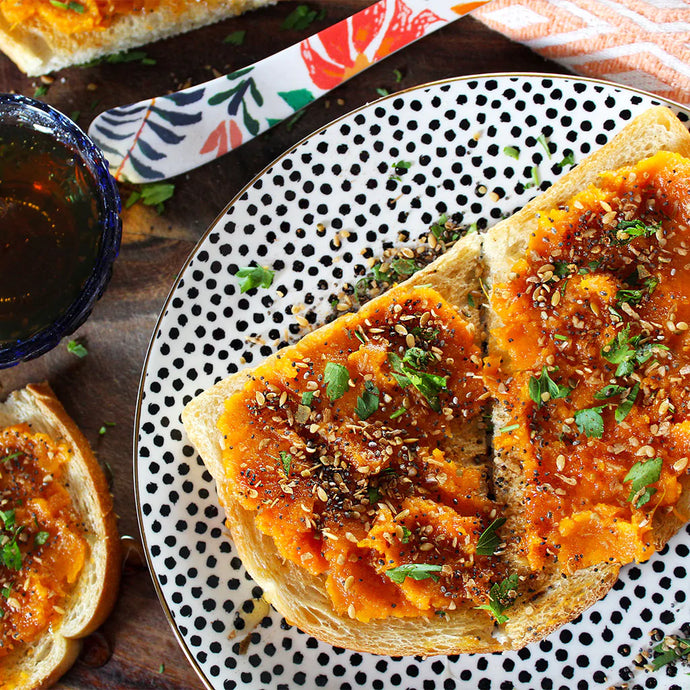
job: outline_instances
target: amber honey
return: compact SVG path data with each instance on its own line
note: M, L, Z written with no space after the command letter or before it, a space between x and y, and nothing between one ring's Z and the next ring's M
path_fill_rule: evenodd
M4 127L0 132L0 344L23 340L49 327L70 310L70 306L77 300L94 268L100 248L99 212L95 180L79 156L75 156L72 149L41 128L42 127Z

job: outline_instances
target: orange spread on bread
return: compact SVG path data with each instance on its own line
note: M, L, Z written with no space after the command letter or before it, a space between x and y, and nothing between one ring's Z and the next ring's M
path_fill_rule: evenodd
M279 353L279 358L257 368L241 391L227 399L218 426L224 437L226 482L220 487L226 501L238 501L244 509L254 511L257 527L272 538L280 555L315 575L325 575L325 586L336 612L361 620L441 614L463 603L486 604L492 584L502 579L497 556L477 554L477 541L495 517L494 505L487 495L483 448L468 452L458 446L465 425L479 423L486 391L481 375L481 350L475 343L474 328L436 291L428 287L399 286L360 309L313 333Z
M601 562L625 563L649 559L655 549L652 531L655 517L673 511L682 489L678 476L685 474L690 454L690 254L687 238L690 225L690 161L674 153L662 152L631 167L603 174L598 183L573 197L567 205L542 215L529 243L526 257L515 264L511 280L495 287L491 303L504 325L492 333L504 359L489 359L488 370L495 394L510 413L516 429L495 436L494 447L520 449L528 531L523 542L531 568L537 570L554 561L565 574Z
M69 451L65 445L55 443L46 435L32 432L27 424L17 424L0 431L0 678L2 674L3 659L19 646L29 644L60 617L68 597L88 557L88 545L84 537L84 529L74 509L69 494L63 485L63 468L69 460Z
M158 8L161 0L68 0L52 2L45 0L0 0L0 8L6 20L13 25L25 22L35 16L61 33L68 34L105 29L110 25L115 17L129 14L150 12ZM166 4L174 6L183 4L178 0L167 0Z

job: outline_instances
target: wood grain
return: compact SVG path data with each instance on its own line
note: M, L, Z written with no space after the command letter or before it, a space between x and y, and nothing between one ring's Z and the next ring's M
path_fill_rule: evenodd
M93 445L100 460L110 468L121 533L139 539L132 473L132 439L139 378L153 327L175 277L204 231L236 194L278 156L314 130L353 109L378 97L377 87L392 92L451 76L507 71L564 73L563 69L466 17L371 68L308 108L296 121L282 124L221 159L175 180L175 194L161 214L138 204L123 212L124 241L110 285L86 324L74 335L90 352L83 360L68 353L64 345L34 361L0 372L0 395L34 380L47 379ZM107 64L61 71L42 99L75 118L85 128L99 111L163 93L251 64L370 4L362 0L350 0L334 4L320 0L308 4L326 9L326 17L304 31L280 30L281 22L298 4L290 1L144 48L156 65ZM193 689L204 687L177 644L141 558L130 553L116 610L101 630L86 643L79 661L57 686L60 690ZM0 90L33 95L41 80L24 78L10 61L0 55ZM239 48L222 42L229 32L247 30L245 42ZM132 190L122 185L121 194L126 201ZM404 75L398 83L394 69ZM98 433L107 421L106 434Z

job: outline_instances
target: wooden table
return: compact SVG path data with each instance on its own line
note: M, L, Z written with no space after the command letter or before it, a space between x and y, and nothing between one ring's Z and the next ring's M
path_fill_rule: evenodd
M388 59L313 104L292 124L284 123L214 163L174 180L176 192L161 214L139 204L123 211L123 246L108 290L76 337L88 348L88 355L80 360L63 346L36 360L0 373L1 397L31 381L47 379L94 447L99 459L112 470L113 488L121 535L131 535L119 599L113 614L101 630L87 640L80 659L56 687L64 690L123 689L132 688L192 689L204 687L177 644L156 595L139 546L132 469L132 437L140 373L151 332L177 272L206 229L238 191L284 150L332 119L378 97L378 87L393 92L430 81L460 75L509 71L565 73L564 69L511 42L467 16ZM338 4L313 0L309 6L326 9L326 16L303 31L279 29L283 20L298 4L290 1L182 36L148 46L144 49L155 65L105 63L87 68L72 68L59 73L41 98L86 126L102 110L198 83L257 61L369 5L369 0L342 0ZM9 60L0 55L0 90L34 95L42 80L25 78ZM246 29L246 39L239 48L223 42L228 33ZM125 201L132 190L123 186L120 190ZM107 422L106 433L98 433ZM403 75L399 82L395 70Z

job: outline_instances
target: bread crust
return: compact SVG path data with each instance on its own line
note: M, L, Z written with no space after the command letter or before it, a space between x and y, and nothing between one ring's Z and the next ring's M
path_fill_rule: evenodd
M216 426L226 398L242 389L252 372L243 371L217 383L188 404L182 415L185 430L216 481L236 548L247 570L262 588L268 601L292 623L316 637L334 645L374 653L396 655L416 654L427 655L519 649L550 634L606 595L615 582L621 565L616 563L596 564L564 578L555 568L539 573L531 572L516 543L508 547L505 557L521 580L519 597L510 609L509 620L504 626L494 626L487 615L467 608L439 619L386 619L365 624L334 614L321 580L293 564L281 561L271 540L256 528L252 513L241 508L226 490L222 458L222 437ZM484 237L468 235L449 252L408 281L414 284L430 283L461 311L466 305L469 292L480 288L483 271L490 285L506 280L516 260L523 256L539 213L556 207L596 180L600 173L630 164L664 149L690 157L690 134L667 107L652 108L629 124L621 133L519 212L492 228ZM524 533L524 493L519 456L509 451L494 454L493 474L497 502L506 506L503 535ZM659 549L682 524L677 517L655 518L656 545ZM479 338L491 348L490 330L501 325L491 309L483 309L484 323L475 322ZM508 413L495 404L493 416L494 428L502 428L511 422ZM683 478L684 491L678 508L687 515L690 504L690 477ZM487 445L488 438L472 438L480 429L468 430L468 439Z
M117 596L121 569L120 544L112 499L105 476L83 435L55 395L47 382L28 385L13 393L0 406L0 425L5 426L25 421L34 431L47 434L56 442L66 443L71 450L71 458L65 469L65 483L77 512L82 519L90 552L89 558L65 606L65 613L57 625L52 626L41 635L37 641L8 657L4 671L17 676L0 679L0 690L34 690L50 687L69 669L78 656L81 646L80 639L90 634L102 624L112 609Z
M106 29L65 35L34 15L28 22L12 26L0 12L0 50L10 57L20 69L29 76L37 76L62 69L71 65L82 64L109 54L125 51L149 43L193 30L240 14L262 6L274 4L277 0L208 0L204 2L189 0L181 10L174 10L163 1L154 11L117 16Z

